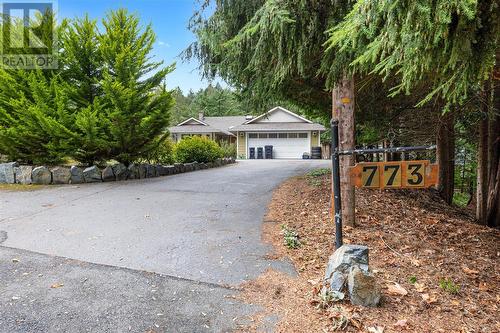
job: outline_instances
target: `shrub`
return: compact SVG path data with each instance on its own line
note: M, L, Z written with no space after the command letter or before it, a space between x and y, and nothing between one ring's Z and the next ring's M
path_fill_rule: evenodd
M228 157L236 158L237 156L237 149L235 144L230 143L223 141L220 144L220 146L223 152L223 156L230 158Z
M172 140L167 138L159 143L159 145L148 153L147 157L145 158L148 163L153 164L174 164L174 144Z
M175 158L177 162L183 163L198 162L203 163L212 162L217 159L223 157L223 152L220 146L215 142L205 137L194 136L192 137L184 138L176 145L174 150L175 154Z

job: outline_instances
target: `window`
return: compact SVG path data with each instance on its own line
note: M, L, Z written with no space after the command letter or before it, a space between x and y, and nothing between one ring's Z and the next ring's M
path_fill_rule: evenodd
M308 136L308 134L306 133L298 133L298 137L301 138L307 138Z
M278 137L277 133L269 133L268 136L270 138L277 138Z
M297 138L298 136L298 134L296 133L288 133L288 138Z
M268 134L266 133L259 133L258 136L260 138L268 138Z
M256 138L259 136L255 133L249 133L248 137L249 135L249 138Z
M282 138L281 139L285 138L286 140L287 136L287 133L279 133L278 136L278 138Z

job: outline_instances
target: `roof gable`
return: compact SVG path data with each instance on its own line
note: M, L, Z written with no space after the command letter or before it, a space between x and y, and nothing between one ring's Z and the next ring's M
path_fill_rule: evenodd
M312 123L311 121L288 110L284 108L278 106L259 116L253 119L246 122L245 124L266 123Z
M195 118L192 117L178 124L177 126L190 125L198 125L209 126L204 122Z

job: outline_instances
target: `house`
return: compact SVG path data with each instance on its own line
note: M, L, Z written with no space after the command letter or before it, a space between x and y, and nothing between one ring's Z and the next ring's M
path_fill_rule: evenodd
M194 118L187 119L176 126L169 129L174 141L178 141L187 136L197 135L206 136L216 141L225 141L237 144L237 156L242 159L256 157L258 148L265 150L265 146L273 146L273 158L292 159L301 159L304 153L311 155L311 147L320 146L320 133L325 131L325 127L281 107L276 107L257 117L247 116L205 117L201 113L198 119ZM256 152L250 155L250 151Z

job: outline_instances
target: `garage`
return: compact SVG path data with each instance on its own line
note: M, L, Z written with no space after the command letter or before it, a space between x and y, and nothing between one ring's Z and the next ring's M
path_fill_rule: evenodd
M248 133L248 155L249 157L251 148L255 148L255 152L260 146L263 150L266 146L273 145L273 154L272 158L277 159L297 159L302 158L302 154L310 152L310 140L308 132L268 132L264 133Z
M243 124L230 127L229 131L236 134L237 142L237 157L240 159L264 159L268 158L279 159L301 159L305 153L314 158L313 150L317 151L317 147L321 146L321 132L325 131L325 127L321 124L315 123L301 116L281 107L275 107L267 112L256 117L248 116ZM266 155L265 146L273 146L272 156ZM259 156L257 148L262 148L263 154Z

